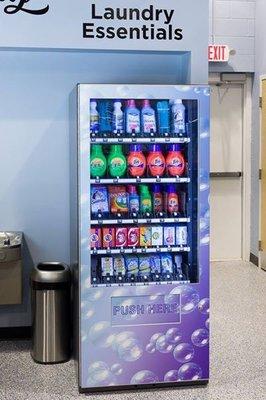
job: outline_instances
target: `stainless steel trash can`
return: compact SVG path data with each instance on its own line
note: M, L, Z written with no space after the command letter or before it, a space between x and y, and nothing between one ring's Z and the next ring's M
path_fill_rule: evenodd
M22 232L0 232L0 305L13 305L22 303L22 257L21 253L22 245Z
M45 364L65 362L69 360L71 349L71 318L70 301L71 273L69 268L65 263L45 262L37 265L33 270L31 276L32 304L32 349L31 353L32 357L36 362Z

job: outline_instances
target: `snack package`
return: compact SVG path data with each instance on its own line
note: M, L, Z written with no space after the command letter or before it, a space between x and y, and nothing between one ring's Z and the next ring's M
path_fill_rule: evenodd
M127 191L125 186L109 186L108 191L109 189L109 195L110 207L111 213L127 213L128 211L128 196Z
M187 226L177 226L176 229L176 245L182 246L186 246L187 244Z
M149 275L151 271L150 264L150 256L140 256L139 259L139 275L141 276L145 276Z
M151 227L144 226L146 227L140 227L140 246L143 247L148 247L152 245L152 236Z
M159 226L154 226L151 228L152 232L152 246L162 246L163 244L163 228Z
M111 248L115 247L115 228L109 228L111 227L105 228L107 227L103 228L102 227L103 244L103 248Z
M101 228L91 228L90 233L90 240L91 248L101 248L102 244L102 233Z
M128 247L138 247L140 243L140 229L136 227L131 227L133 228L128 228L128 244L127 242Z
M114 257L114 272L115 276L116 276L120 275L125 276L126 274L125 260L123 256L119 255Z
M130 255L125 258L126 266L127 275L132 275L137 276L139 272L139 261L138 257L133 255Z
M166 254L161 254L161 270L162 274L166 274L168 273L172 274L173 272L173 260L171 254L165 253Z
M104 186L92 186L91 193L91 212L94 213L99 213L97 212L105 213L109 213L108 196L107 188Z
M154 256L150 256L150 269L152 274L160 274L161 272L161 259L159 255L152 255Z
M127 247L127 228L116 228L116 230L115 243L116 247Z
M166 226L168 227L164 227L164 245L169 246L174 246L175 244L175 227L173 226Z
M106 257L101 259L101 267L102 277L111 276L115 275L114 274L113 258L111 257Z

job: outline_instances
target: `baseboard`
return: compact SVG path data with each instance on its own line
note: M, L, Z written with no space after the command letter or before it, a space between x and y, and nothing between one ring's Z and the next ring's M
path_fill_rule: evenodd
M251 253L250 254L250 262L257 266L259 266L259 259L258 257Z
M0 340L26 340L31 339L31 326L28 326L24 327L15 327L1 328L0 326Z

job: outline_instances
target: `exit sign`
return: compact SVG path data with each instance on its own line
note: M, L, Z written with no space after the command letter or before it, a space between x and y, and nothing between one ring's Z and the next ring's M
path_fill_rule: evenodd
M226 45L209 45L208 54L209 63L210 62L228 62L229 60L230 51L228 46Z

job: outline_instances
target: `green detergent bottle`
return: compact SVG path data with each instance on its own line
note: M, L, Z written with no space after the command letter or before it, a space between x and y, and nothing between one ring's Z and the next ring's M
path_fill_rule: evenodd
M122 145L112 145L110 149L110 153L108 157L107 164L108 162L108 170L111 177L122 177L125 173L127 169L127 162L122 150Z
M103 153L102 146L103 145L96 144L92 145L91 149L90 168L91 177L95 178L98 177L102 177L105 175L107 167L107 163L106 158Z
M151 213L152 211L152 198L149 189L150 188L146 185L140 185L140 209L142 213Z

